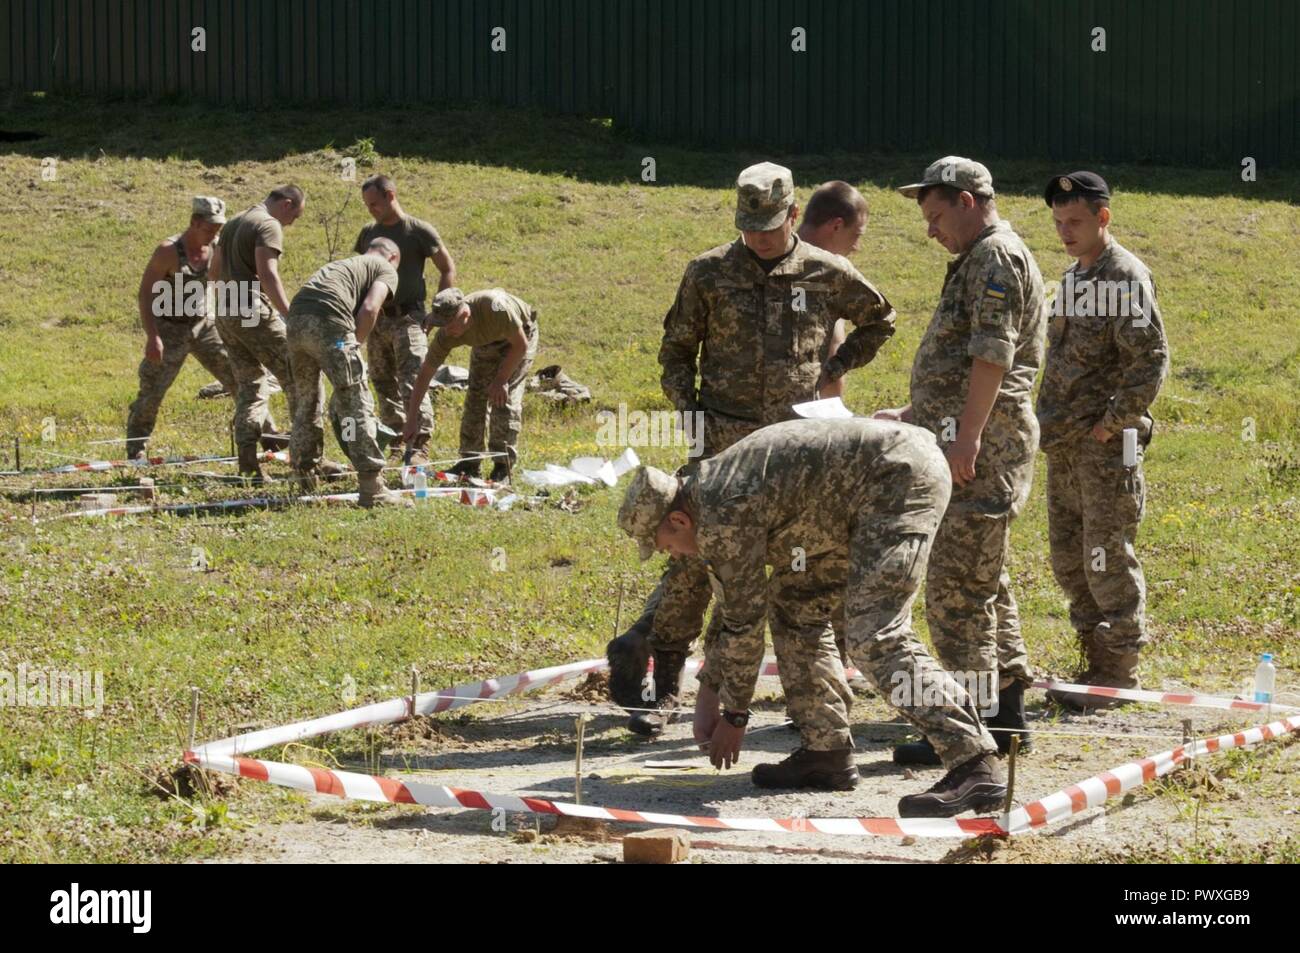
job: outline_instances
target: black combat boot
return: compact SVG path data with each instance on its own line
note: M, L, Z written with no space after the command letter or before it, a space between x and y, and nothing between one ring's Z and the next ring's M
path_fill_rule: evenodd
M764 788L811 788L821 790L844 791L855 789L859 781L859 773L854 763L852 748L815 751L800 747L780 763L756 765L751 774L754 785Z
M647 736L657 735L669 724L677 720L678 715L680 682L687 657L687 653L654 650L654 698L640 703L640 707L651 710L635 711L627 724L629 729L635 733Z
M943 778L924 793L905 796L898 803L899 816L903 818L952 817L969 810L988 811L1000 808L1006 796L1006 787L993 754L984 754L971 759L947 772Z
M511 468L509 464L503 461L499 461L494 464L490 473L489 480L495 483L509 484L511 475Z
M942 760L928 739L924 737L918 742L904 743L896 746L893 750L893 760L895 764L910 766L938 766L942 765Z
M606 655L609 666L609 686L611 699L620 706L627 709L636 709L644 706L643 696L650 651L648 639L650 630L649 619L642 618L621 635L611 640L606 646Z
M985 723L994 737L999 753L1005 755L1010 752L1012 734L1020 734L1019 754L1030 753L1033 749L1032 740L1026 726L1024 704L1024 684L1018 680L999 691L999 708L996 715L986 719Z
M480 476L481 464L481 459L476 457L469 459L461 460L456 463L445 471L448 476L464 479L477 478Z

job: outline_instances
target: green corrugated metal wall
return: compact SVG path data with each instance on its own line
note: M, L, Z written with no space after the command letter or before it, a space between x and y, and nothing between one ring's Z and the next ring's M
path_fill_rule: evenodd
M943 149L970 153L1109 160L1151 158L1194 164L1255 158L1261 163L1295 165L1300 158L1300 2L1286 0L559 0L0 0L0 86L47 90L70 87L100 94L181 92L229 103L483 100L605 117L647 136L711 144L743 144L800 149ZM207 29L207 53L190 52L191 27ZM806 28L808 53L791 51L791 29ZM1106 28L1108 52L1090 49L1092 27ZM507 52L491 52L491 30L506 28Z

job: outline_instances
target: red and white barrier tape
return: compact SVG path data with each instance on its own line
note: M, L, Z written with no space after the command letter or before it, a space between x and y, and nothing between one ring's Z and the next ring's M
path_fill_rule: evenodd
M1124 689L1085 685L1047 680L1040 680L1032 683L1034 688L1165 705L1173 705L1216 709L1264 712L1268 714L1300 712L1300 707L1287 705L1263 703L1189 692L1159 692L1136 689ZM760 670L760 676L775 676L779 674L776 661L765 660ZM692 658L687 661L687 670L695 674L703 664L701 660ZM860 674L856 669L845 667L846 676L852 678Z
M466 684L409 698L398 698L315 719L209 742L185 753L185 761L210 769L305 791L353 799L432 806L554 814L618 822L717 829L864 836L967 837L984 834L1018 834L1033 830L1093 807L1168 773L1189 758L1255 744L1300 730L1300 714L1234 733L1205 739L1118 766L1000 816L965 819L911 819L880 817L834 818L736 818L678 815L585 805L486 792L240 757L241 753L293 742L335 731L397 722L415 715L431 714L549 686L607 668L606 659L589 660ZM1225 704L1235 700L1192 694L1135 692L1140 695L1165 696L1164 703L1228 708L1254 706L1258 703ZM1118 690L1043 683L1104 695ZM775 662L764 662L762 674L776 674Z
M1189 758L1266 741L1300 729L1300 715L1232 734L1205 739L1158 754L1126 763L997 817L912 819L881 817L819 818L712 817L666 814L570 803L469 790L342 771L334 771L208 752L203 748L185 754L186 761L226 773L268 782L306 792L359 800L564 815L617 822L715 829L862 836L966 837L985 834L1021 834L1085 810L1164 775Z
M364 706L322 717L218 740L200 746L193 751L197 755L215 754L234 755L301 740L336 731L393 723L411 717L412 709L410 695ZM523 672L515 675L463 684L433 692L422 693L416 696L415 715L427 715L439 713L476 703L540 689L607 668L606 659L600 658Z

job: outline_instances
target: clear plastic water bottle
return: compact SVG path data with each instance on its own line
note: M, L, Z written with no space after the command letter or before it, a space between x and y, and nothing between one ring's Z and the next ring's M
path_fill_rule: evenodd
M418 499L423 499L427 497L427 493L428 479L424 467L416 467L412 480L412 484L414 489L414 496Z
M1263 653L1255 674L1254 701L1258 703L1272 704L1276 677L1276 669L1273 663L1273 655L1269 653Z

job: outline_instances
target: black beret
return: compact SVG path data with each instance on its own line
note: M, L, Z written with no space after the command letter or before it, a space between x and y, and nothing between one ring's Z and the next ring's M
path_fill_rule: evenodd
M1060 194L1078 194L1090 199L1110 199L1110 190L1104 179L1096 173L1085 171L1080 171L1054 177L1049 181L1044 194L1046 204L1051 207L1055 197Z

